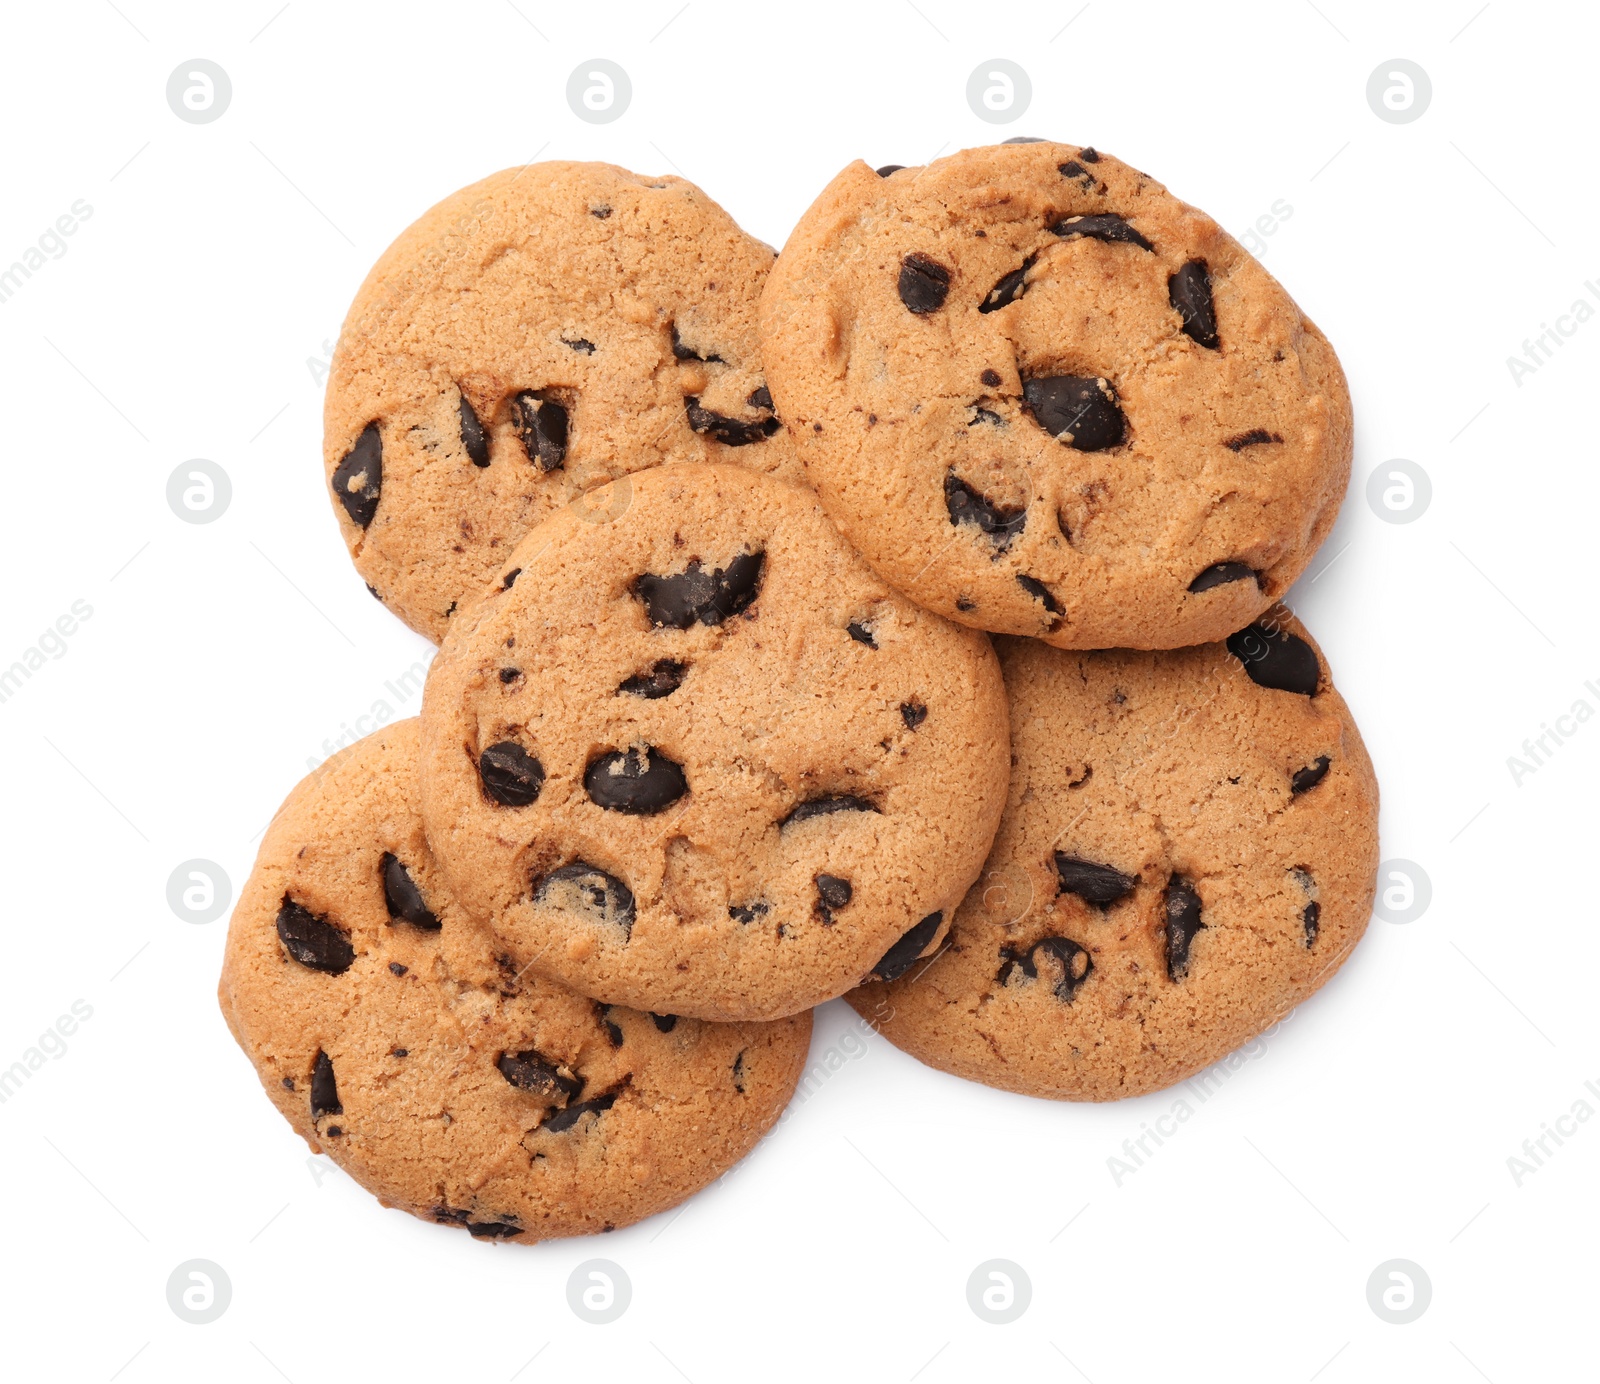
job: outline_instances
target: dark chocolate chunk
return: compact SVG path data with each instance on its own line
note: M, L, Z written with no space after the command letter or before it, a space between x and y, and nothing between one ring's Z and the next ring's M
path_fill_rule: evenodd
M675 322L670 326L672 354L677 360L724 363L723 358L717 354L701 354L683 343Z
M1032 597L1042 602L1049 613L1058 616L1064 613L1064 608L1041 580L1026 574L1017 574L1016 580Z
M852 621L847 626L847 632L852 639L874 649L878 647L875 639L872 634L870 627L859 622Z
M505 806L518 807L532 804L539 796L545 776L542 764L515 741L496 742L481 753L479 761L479 773L484 794L492 800Z
M924 315L937 311L945 302L951 282L951 271L944 265L921 253L912 253L903 259L898 281L898 294L903 303L913 314Z
M1224 440L1223 445L1235 453L1251 446L1282 442L1281 435L1260 428L1256 428Z
M1314 900L1307 903L1302 913L1302 924L1306 948L1313 949L1319 930L1320 920L1320 903Z
M283 1077L281 1083L284 1089L293 1092L296 1088L293 1078L289 1077Z
M1095 181L1093 176L1077 160L1069 160L1058 165L1058 171L1063 177L1082 180L1086 189Z
M1201 900L1193 886L1178 874L1173 874L1170 878L1164 901L1166 965L1170 980L1181 980L1187 973L1190 949L1193 939L1204 926L1201 915Z
M618 692L653 700L669 696L680 687L689 669L687 664L671 659L661 659L654 663L647 671L632 675L619 684Z
M522 676L522 670L512 667L506 667L499 670L499 679L504 684L509 684Z
M1040 956L1060 966L1061 975L1052 985L1053 995L1062 1002L1070 1003L1093 969L1092 959L1087 949L1069 938L1058 936L1051 936L1040 940L1024 955L1019 958L1019 965L1024 974L1032 980L1038 977Z
M344 1112L339 1098L333 1064L325 1052L319 1049L314 1060L310 1088L310 1113L314 1121L326 1115L338 1115Z
M1137 877L1126 874L1111 866L1074 857L1058 850L1053 855L1059 882L1059 892L1072 894L1103 909L1131 894L1139 883Z
M390 962L388 968L397 977L407 974L409 968L402 964L397 962Z
M329 1125L323 1133L331 1137L339 1137L343 1135L344 1131L340 1126L334 1125Z
M465 1226L470 1218L470 1210L452 1208L446 1205L436 1205L431 1210L431 1214L438 1223Z
M600 807L633 815L650 815L664 810L688 792L687 780L681 765L655 748L634 746L625 751L610 751L595 758L585 770L584 784L590 799Z
M900 713L907 728L915 731L927 717L928 709L924 704L916 700L911 700L900 704Z
M728 910L730 918L743 924L748 924L770 912L770 906L767 902L758 901L747 905L731 905Z
M849 904L853 895L853 888L849 880L826 873L819 873L813 878L818 894L819 910L824 922L832 923L832 913L845 907Z
M624 1033L620 1026L610 1018L610 1006L597 1003L596 1008L597 1017L607 1036L609 1042L613 1048L620 1048L624 1042Z
M571 339L562 338L562 343L575 351L588 355L594 354L596 348L593 342L583 338Z
M385 851L378 863L378 871L384 881L384 900L389 908L389 918L434 932L441 925L431 908L422 899L422 892L411 877L411 873L397 857Z
M958 596L955 603L957 609L965 613L973 611L977 608L977 603L969 597L963 596Z
M699 559L692 560L683 573L663 576L647 573L635 579L632 590L644 603L652 625L686 630L697 622L714 626L747 609L758 597L765 553L761 552L739 554L724 567L705 572Z
M707 435L728 446L737 447L760 442L776 433L782 426L776 418L769 417L763 420L745 421L734 419L701 407L698 396L687 396L685 402L689 426L694 433Z
M1170 305L1180 313L1183 331L1202 347L1214 350L1220 349L1211 281L1206 261L1195 260L1185 263L1168 281Z
M381 496L382 480L382 442L377 422L370 422L334 471L332 481L334 493L352 521L364 529L372 522Z
M502 579L502 590L509 590L523 569L519 567L511 569L505 573Z
M1010 507L992 501L958 478L952 471L945 476L944 491L946 506L952 525L973 524L1000 549L1004 550L1016 535L1022 532L1026 523L1026 506Z
M382 597L375 587L370 584L365 584L370 594L382 604Z
M871 977L881 981L893 981L907 972L935 936L942 922L942 912L935 912L928 915L909 930L887 951L871 973Z
M391 1050L391 1056L398 1058L406 1058L409 1054L409 1049L402 1047L397 1047Z
M761 385L748 396L746 401L751 407L773 411L775 407L769 388L765 385Z
M568 442L569 418L565 407L541 391L521 391L511 400L511 417L521 439L528 460L546 472L561 468L564 463Z
M1318 690L1320 670L1316 654L1306 641L1287 631L1272 632L1257 622L1230 636L1226 642L1229 650L1242 664L1250 679L1262 687L1314 696Z
M664 1015L650 1011L649 1016L659 1031L664 1034L672 1032L678 1022L678 1016L669 1014Z
M1078 158L1084 162L1089 163L1097 163L1100 157L1094 148L1090 146L1081 149Z
M836 795L816 798L799 804L778 824L781 829L819 817L841 812L876 812L880 810L870 801L854 795Z
M534 902L583 911L599 922L613 922L622 928L625 935L630 934L636 911L634 896L626 884L614 876L580 859L553 870L539 881L534 893Z
M1119 445L1125 438L1126 422L1114 389L1108 382L1092 377L1056 376L1031 379L1024 382L1024 400L1031 414L1045 430L1077 450L1098 451Z
M590 209L590 214L596 218L603 220L609 218L612 214L612 206L605 204L598 204Z
M985 385L991 387L999 386L1002 383L1000 374L992 368L987 368L980 373L980 381Z
M974 416L966 426L971 427L982 424L999 427L1005 425L1002 416L991 410L974 404Z
M1203 570L1192 580L1187 589L1191 593L1200 593L1227 584L1244 580L1256 580L1259 586L1259 577L1256 571L1245 563L1233 561L1228 561L1215 564Z
M486 469L490 464L488 440L479 417L464 392L459 400L459 428L460 438L464 449L475 466Z
M1132 244L1148 251L1154 250L1152 244L1119 214L1107 213L1066 218L1050 227L1056 235L1064 237L1079 235L1107 242Z
M1305 792L1319 784L1328 772L1331 762L1329 756L1318 756L1314 763L1295 772L1291 780L1291 792L1295 795Z
M617 1092L610 1092L586 1101L571 1105L550 1115L539 1128L554 1133L564 1132L575 1125L584 1114L592 1113L597 1115L612 1108L617 1098Z
M347 933L330 923L325 916L316 915L290 899L286 893L283 899L276 920L277 933L289 955L302 966L332 974L343 974L353 962L355 954Z
M875 170L877 174L880 178L885 178L895 172L900 171L907 166L901 165L888 164L880 167Z
M495 1240L509 1238L522 1233L522 1229L519 1225L508 1222L469 1222L465 1223L470 1235L479 1239Z
M1022 296L1026 290L1026 276L1036 257L1030 256L1016 269L1009 272L997 281L979 308L980 313L988 313L1008 305ZM999 384L998 375L992 382L986 377L993 372L985 372L985 383Z
M563 1105L581 1092L585 1081L564 1065L553 1061L536 1050L501 1053L495 1065L507 1082L517 1089L529 1092Z

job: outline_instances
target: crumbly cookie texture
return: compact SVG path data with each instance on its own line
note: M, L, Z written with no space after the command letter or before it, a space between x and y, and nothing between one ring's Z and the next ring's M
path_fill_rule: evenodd
M1062 652L1025 639L999 641L1011 709L1013 772L1007 809L985 870L957 913L947 947L893 985L869 985L848 997L891 1041L931 1066L1004 1089L1066 1100L1108 1100L1154 1091L1192 1075L1260 1032L1318 989L1343 962L1366 928L1376 885L1378 790L1361 738L1317 651L1297 622L1279 614L1215 644L1171 652Z
M546 522L507 559L494 593L458 618L432 666L424 694L423 808L431 842L459 898L493 925L513 960L608 1002L711 1019L772 1018L811 1007L874 975L895 975L934 947L988 851L1003 804L1007 774L1005 693L989 640L915 606L888 587L844 543L810 492L738 467L681 465L635 473Z
M549 162L499 172L446 198L400 235L363 282L341 331L326 389L324 463L334 509L353 560L372 593L414 629L435 641L532 526L588 489L638 468L682 460L732 460L762 471L799 475L765 389L757 331L757 299L775 252L743 232L701 189L678 177L646 178L603 163Z
M720 1025L596 1004L552 982L518 972L455 900L426 843L417 805L418 723L412 719L376 732L330 761L298 785L273 821L230 924L218 999L231 1031L255 1067L268 1096L297 1132L388 1205L485 1239L533 1241L624 1226L676 1204L732 1166L775 1123L797 1080L809 1046L809 1014L773 1023Z
M1348 388L1332 348L1272 277L1216 223L1135 169L1091 149L1040 141L968 150L924 166L876 173L859 161L842 170L801 219L767 282L760 308L771 393L827 510L880 575L927 608L979 629L1030 635L1062 648L1172 648L1221 639L1251 621L1288 590L1332 525L1349 477L1352 433Z

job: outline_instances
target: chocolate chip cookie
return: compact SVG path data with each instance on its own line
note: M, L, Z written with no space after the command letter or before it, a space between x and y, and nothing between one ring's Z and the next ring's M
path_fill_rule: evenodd
M275 1105L298 1133L391 1207L492 1240L534 1241L626 1225L679 1202L731 1166L773 1125L794 1088L809 1046L809 1014L769 1024L716 1025L596 1004L550 981L518 971L455 900L426 843L417 805L418 724L414 719L380 730L331 760L298 785L271 825L231 922L219 995L224 1015Z
M799 473L773 412L761 369L755 305L774 252L749 236L703 191L678 177L645 178L603 163L549 162L503 171L448 197L401 234L369 274L349 311L333 359L325 401L325 470L341 531L369 590L413 628L434 640L530 528L583 491L632 470L677 460L734 460L764 471Z
M607 1002L710 1019L777 1018L838 995L868 975L896 976L935 944L986 855L1004 801L1007 770L1005 692L988 638L944 621L895 593L847 547L810 492L739 467L684 464L635 473L547 521L507 557L494 593L458 616L430 670L423 705L422 807L432 845L459 899L493 925L513 960Z
M1349 476L1352 432L1348 391L1333 349L1271 276L1225 230L1142 173L1092 149L1042 141L964 151L921 168L846 167L803 216L769 278L761 300L764 349L771 391L825 507L877 571L912 599L953 620L992 631L1032 635L1062 648L1171 648L1221 639L1254 619L1288 589L1331 526Z
M1322 985L1347 957L1369 922L1377 865L1377 785L1357 729L1305 630L1280 611L1218 643L1171 652L1062 652L1028 639L999 641L1011 711L1013 772L1007 809L983 875L958 910L946 948L890 986L869 985L848 997L892 1042L934 1067L1005 1089L1061 1099L1107 1100L1156 1090L1190 1076L1266 1028Z

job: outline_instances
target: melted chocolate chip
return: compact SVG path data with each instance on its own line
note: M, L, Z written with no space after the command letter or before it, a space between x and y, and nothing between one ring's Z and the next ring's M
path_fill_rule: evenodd
M901 165L888 164L880 167L875 170L877 175L881 178L886 178L893 173L901 170L907 166Z
M1200 346L1214 350L1220 349L1211 280L1205 261L1195 260L1185 263L1168 281L1170 305L1180 313L1183 331Z
M1147 251L1153 250L1152 244L1120 215L1107 213L1093 215L1070 217L1056 223L1050 228L1056 235L1064 237L1079 235L1107 242L1133 244Z
M366 588L373 597L381 603L383 599L379 592L370 584L366 584Z
M522 1233L522 1229L519 1225L509 1222L469 1222L464 1223L470 1235L478 1239L496 1240L510 1238Z
M752 391L745 402L752 407L773 411L775 407L769 388L765 384Z
M501 1053L495 1065L507 1082L517 1089L535 1094L553 1102L564 1105L581 1092L585 1081L564 1065L553 1061L536 1050L529 1049L518 1052Z
M392 974L398 977L403 976L408 973L409 968L402 964L397 962L390 962L388 968Z
M347 933L328 922L325 916L316 915L290 899L287 894L283 898L276 920L277 933L289 955L302 966L332 974L343 974L356 957Z
M1101 159L1094 147L1090 146L1081 149L1078 156L1081 161L1088 163L1096 163Z
M1035 599L1041 601L1050 614L1059 616L1064 613L1064 608L1051 592L1044 582L1028 574L1016 574L1016 581Z
M520 669L512 667L506 667L499 670L499 678L502 684L510 684L523 675Z
M1099 908L1104 909L1132 893L1138 884L1137 877L1126 874L1109 865L1088 861L1056 850L1054 860L1059 882L1059 892L1072 894Z
M763 551L738 555L724 567L705 572L698 558L690 562L684 572L665 576L645 573L634 580L633 593L644 602L652 626L687 629L698 622L712 627L747 609L758 597L764 561Z
M951 271L944 265L921 253L912 253L903 259L898 281L898 294L903 303L913 314L924 315L937 311L945 302L951 282Z
M879 812L878 808L868 800L854 795L838 795L817 798L800 803L779 823L780 830L818 817L841 812Z
M853 621L847 625L847 632L852 640L866 645L875 650L878 646L869 626Z
M776 418L748 421L734 419L701 407L698 396L687 396L685 402L688 422L691 430L698 434L707 435L727 446L738 447L760 442L778 432L781 426Z
M335 494L351 520L365 530L372 522L381 496L382 480L382 444L378 423L368 423L355 443L333 472L332 485Z
M459 430L462 446L475 466L486 469L490 464L488 440L479 418L468 398L462 393L459 403Z
M598 204L590 209L590 214L596 218L603 220L609 218L612 214L612 206L605 204Z
M848 905L853 895L853 886L848 879L820 872L813 878L818 894L818 911L824 923L831 924L833 920L832 914Z
M1245 563L1229 561L1215 564L1203 570L1192 580L1187 589L1191 593L1200 593L1223 585L1245 580L1254 580L1259 584L1259 574Z
M678 1016L669 1014L664 1015L650 1011L649 1016L658 1030L663 1034L672 1032L678 1022Z
M517 578L521 573L522 569L518 567L511 569L505 573L502 579L502 590L509 590L512 586Z
M597 1017L607 1036L608 1041L613 1048L620 1048L624 1042L624 1033L620 1026L610 1018L610 1006L597 1003L596 1008Z
M900 704L900 713L907 728L914 731L921 725L928 715L928 708L920 701L912 700Z
M672 354L679 361L698 361L708 363L725 363L719 354L701 354L694 349L684 344L674 322L670 328Z
M602 808L633 815L650 815L664 810L688 792L687 780L681 765L653 747L630 747L626 752L612 751L596 757L585 770L584 785L591 800Z
M958 596L955 602L956 609L964 613L969 613L977 608L977 603L968 597L962 596Z
M1320 670L1316 654L1306 641L1286 631L1273 633L1257 622L1228 637L1226 643L1229 650L1242 664L1250 679L1262 687L1312 696L1319 690Z
M344 1112L338 1095L334 1067L326 1053L319 1049L314 1060L310 1088L310 1110L313 1121L327 1115L338 1115Z
M1036 257L1030 256L1016 269L1009 272L997 281L979 308L980 313L988 313L1006 306L1021 297L1026 291L1026 276ZM991 382L999 384L998 376ZM984 383L991 383L986 377Z
M728 910L730 918L743 924L748 924L770 912L770 904L759 901L748 905L730 905Z
M1231 451L1237 453L1248 447L1272 443L1282 443L1281 435L1260 428L1256 428L1224 440L1223 445Z
M1001 377L998 372L991 368L987 368L980 373L980 380L985 386L994 387L1001 385Z
M1001 415L989 409L974 404L974 417L968 422L967 427L973 427L982 424L996 427L1005 426L1005 422Z
M391 1050L391 1056L398 1058L404 1058L409 1056L409 1049L402 1047L397 1047Z
M1291 791L1294 796L1305 792L1319 784L1328 772L1331 761L1327 755L1317 757L1314 763L1295 772L1291 780Z
M1063 177L1081 180L1085 188L1091 186L1095 180L1093 176L1078 161L1070 160L1057 165L1058 171Z
M958 478L953 472L948 472L944 482L945 503L952 525L970 524L975 526L1001 550L1005 549L1026 525L1026 506L1010 507L992 501Z
M630 676L619 685L617 692L653 700L668 697L680 687L689 670L688 665L672 659L661 659L654 663L647 671Z
M617 1092L610 1092L587 1101L572 1105L549 1116L539 1128L554 1133L560 1133L572 1128L583 1115L592 1113L597 1115L612 1108L617 1098Z
M594 343L584 338L570 339L562 338L562 343L575 351L588 355L593 355L596 349Z
M1166 962L1169 978L1175 981L1183 979L1188 970L1190 949L1193 939L1204 926L1201 915L1201 900L1193 886L1179 875L1173 874L1170 878L1164 901Z
M1033 417L1048 432L1077 450L1098 451L1119 445L1125 438L1126 422L1114 389L1108 382L1092 377L1058 376L1032 379L1024 382L1024 400Z
M511 402L511 417L520 437L528 460L546 472L562 468L568 444L569 420L566 408L540 391L524 391L515 395Z
M283 1077L281 1084L285 1090L293 1092L296 1088L293 1078L287 1077Z
M881 981L893 981L906 973L935 937L942 922L942 912L934 912L925 917L909 930L887 951L871 973L871 977Z
M1058 936L1051 936L1040 940L1024 954L1018 957L1018 963L1024 975L1031 979L1038 979L1040 957L1046 958L1047 965L1060 966L1060 978L1053 981L1052 990L1055 998L1070 1004L1093 969L1092 959L1087 949L1069 938Z
M507 740L495 743L481 752L478 768L483 791L488 798L502 805L516 807L531 805L539 796L545 776L541 762L516 742Z
M634 896L626 884L616 877L580 859L553 870L538 883L534 893L535 902L586 913L597 922L613 923L622 928L625 936L630 934L636 911Z
M393 854L385 852L380 859L380 870L388 912L392 920L400 920L426 930L438 930L442 923L427 906L421 893L405 865Z

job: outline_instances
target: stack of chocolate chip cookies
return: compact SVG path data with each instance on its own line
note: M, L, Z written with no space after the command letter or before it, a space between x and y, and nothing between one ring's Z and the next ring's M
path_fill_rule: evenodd
M1089 148L1022 140L911 168L847 167L817 199L777 258L692 184L593 164L547 163L496 175L447 199L401 235L362 285L336 350L326 403L326 477L346 544L375 597L439 646L419 717L363 739L300 783L273 821L231 923L219 998L232 1031L291 1125L386 1203L483 1238L531 1240L611 1229L665 1209L719 1176L775 1125L805 1065L812 1007L843 994L887 1039L935 1067L1012 1091L1070 1100L1113 1100L1178 1082L1264 1029L1328 979L1365 930L1376 876L1377 784L1356 728L1314 643L1280 601L1332 525L1350 473L1351 405L1335 353L1282 289L1227 233L1143 174Z

